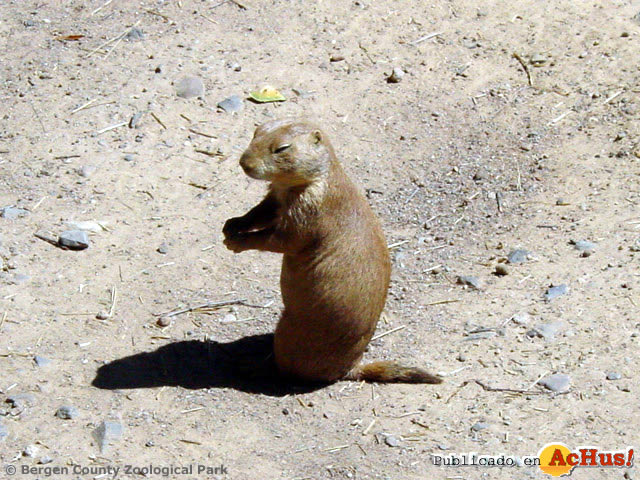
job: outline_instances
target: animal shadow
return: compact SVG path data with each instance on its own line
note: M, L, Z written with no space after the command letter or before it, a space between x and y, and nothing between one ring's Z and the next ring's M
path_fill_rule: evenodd
M178 386L189 389L224 388L233 388L245 392L279 396L290 394L311 392L327 385L318 383L295 383L278 375L273 358L273 334L265 334L244 337L229 343L209 342L195 340L175 342L161 347L154 351L144 352L121 358L99 367L92 383L97 388L110 390L121 389L151 388L165 386Z

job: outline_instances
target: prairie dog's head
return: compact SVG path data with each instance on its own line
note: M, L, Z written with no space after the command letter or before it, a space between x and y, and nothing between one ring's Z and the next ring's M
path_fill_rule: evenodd
M285 118L268 122L258 127L250 144L240 159L240 164L247 175L253 178L269 181L278 186L289 187L306 185L325 177L329 170L332 148L325 135L318 126L304 119Z

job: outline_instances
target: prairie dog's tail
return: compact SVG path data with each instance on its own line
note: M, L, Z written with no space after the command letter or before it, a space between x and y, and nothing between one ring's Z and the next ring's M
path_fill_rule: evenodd
M421 369L413 367L406 367L392 361L380 361L354 367L343 379L350 380L386 383L419 383L438 384L443 381L441 377L429 373Z

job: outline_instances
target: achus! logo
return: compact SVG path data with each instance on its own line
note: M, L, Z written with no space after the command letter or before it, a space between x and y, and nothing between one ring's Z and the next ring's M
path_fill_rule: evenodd
M558 443L544 445L538 454L540 461L539 468L545 473L554 477L569 476L576 467L624 468L629 468L633 466L633 461L634 451L633 447L628 447L624 450L610 451L601 450L599 447L588 446L578 447L572 451L565 445Z

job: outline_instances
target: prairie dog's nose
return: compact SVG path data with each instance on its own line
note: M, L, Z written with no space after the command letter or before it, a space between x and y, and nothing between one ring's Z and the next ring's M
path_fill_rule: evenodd
M240 165L246 173L251 172L249 171L253 170L254 166L251 161L251 156L248 152L244 152L241 157L240 160Z

